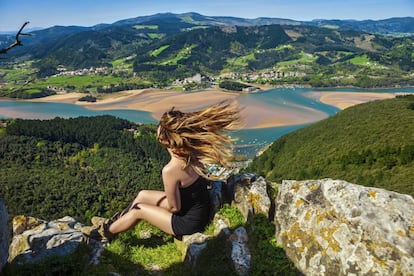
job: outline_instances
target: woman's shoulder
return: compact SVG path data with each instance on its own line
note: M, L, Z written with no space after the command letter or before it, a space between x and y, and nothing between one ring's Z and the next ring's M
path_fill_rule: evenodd
M183 170L183 166L182 162L179 162L175 160L171 160L170 162L163 167L162 172L164 174L175 174L179 173Z

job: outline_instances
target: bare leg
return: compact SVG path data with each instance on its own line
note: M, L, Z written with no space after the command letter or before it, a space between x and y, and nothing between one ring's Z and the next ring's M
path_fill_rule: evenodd
M158 228L165 232L169 234L174 234L171 225L172 213L161 207L148 204L144 203L138 203L136 206L137 208L132 209L123 216L116 221L110 225L109 230L112 234L116 234L128 230L134 226L142 219L147 221Z
M171 221L172 213L168 211L168 204L166 200L165 192L153 190L141 190L130 206L129 210L125 212L114 222L110 225L109 230L111 233L116 234L127 230L135 226L142 218L167 233L172 234Z
M134 207L134 206L139 203L145 203L150 205L162 207L166 209L168 209L165 192L161 191L153 190L141 190L131 204L130 203L128 211L124 212L124 214L130 210L135 208Z

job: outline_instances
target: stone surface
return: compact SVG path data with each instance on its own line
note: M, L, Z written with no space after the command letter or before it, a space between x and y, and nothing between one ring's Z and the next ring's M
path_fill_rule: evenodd
M35 262L47 257L59 255L60 256L72 253L82 243L86 241L84 234L80 230L83 226L71 217L67 216L63 218L49 222L31 217L18 216L13 219L13 229L14 235L9 250L9 256L8 261L18 263Z
M239 276L240 275L249 275L250 266L251 260L251 256L250 251L248 247L248 237L247 232L244 227L238 227L234 232L229 238L228 240L230 244L230 257L233 263L233 265Z
M243 176L245 175L235 175L226 183L231 187L232 191L233 199L231 203L234 206L240 211L247 221L251 208L249 204L248 196L251 184L251 179L246 177Z
M211 218L215 216L213 215L221 208L223 201L222 188L223 190L223 183L220 181L212 181L211 183L211 187L209 191L210 200L211 208L211 212L210 216Z
M249 210L254 214L262 214L266 216L267 217L269 213L271 202L267 193L267 184L266 180L262 177L258 177L252 184L247 197L248 198Z
M267 193L267 183L264 177L257 177L252 174L243 174L235 176L228 182L233 188L233 192L234 196L233 198L232 205L239 209L240 213L241 212L247 221L251 215L258 214L263 214L268 217L271 204L271 202Z
M275 202L276 207L275 214L276 234L277 242L283 245L288 256L305 275L413 275L414 269L414 201L412 197L385 190L360 186L339 180L325 179L316 181L284 181L280 187L278 196Z
M181 252L183 257L184 262L191 267L195 266L198 258L201 253L202 249L206 247L208 239L212 237L201 233L195 233L191 235L184 235L180 240L176 239L174 240L177 247Z
M8 249L9 245L8 232L8 223L7 225L8 217L8 213L2 200L1 198L0 201L0 271L1 273L2 269L6 263L8 258Z

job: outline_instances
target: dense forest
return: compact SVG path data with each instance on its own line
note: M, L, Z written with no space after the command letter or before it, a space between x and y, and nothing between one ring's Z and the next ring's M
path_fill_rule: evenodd
M247 170L263 175L270 180L279 182L283 179L294 179L299 180L329 178L340 179L362 185L382 188L414 196L414 133L413 129L414 115L414 95L409 95L387 100L376 101L358 105L344 110L331 117L307 127L286 135L274 142L270 148L252 162Z
M21 214L29 215L49 220L69 215L85 223L94 215L109 216L122 209L134 198L140 189L162 189L162 184L160 175L163 164L167 162L168 154L155 139L155 126L151 125L137 126L128 121L110 116L98 116L67 119L56 118L52 120L14 120L9 123L6 129L0 132L0 193L5 202L11 217Z

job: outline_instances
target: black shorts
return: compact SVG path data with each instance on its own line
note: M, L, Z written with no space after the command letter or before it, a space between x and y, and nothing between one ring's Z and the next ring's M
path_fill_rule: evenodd
M193 184L185 188L180 188L181 206L180 212L173 214L171 224L173 232L176 236L189 235L194 233L203 231L208 223L210 218L210 206L209 193L207 189L208 181L200 176Z
M202 215L201 220L194 220L185 216L181 216L174 214L173 213L172 220L172 227L174 234L174 235L179 236L186 235L190 235L197 232L202 232L205 228L209 221L209 215L206 211L206 215Z

